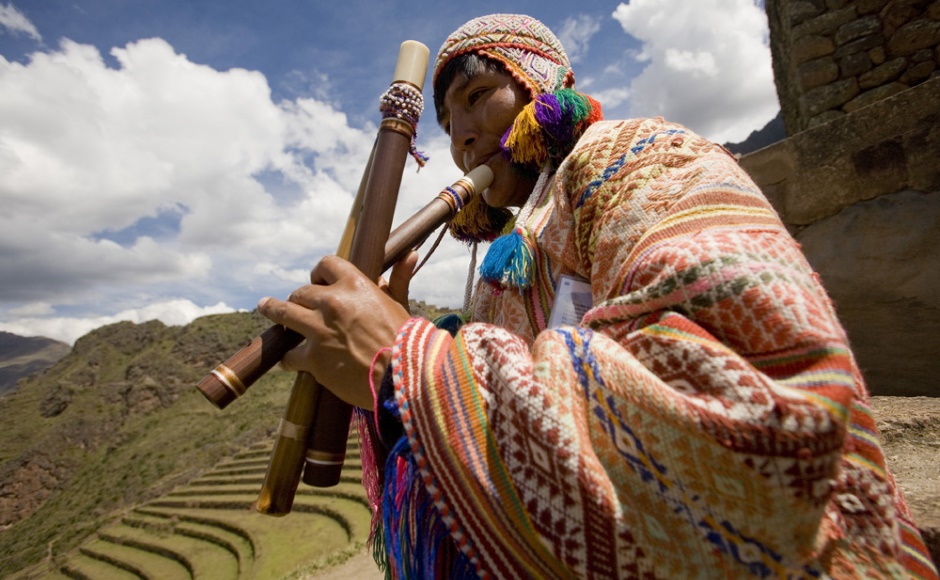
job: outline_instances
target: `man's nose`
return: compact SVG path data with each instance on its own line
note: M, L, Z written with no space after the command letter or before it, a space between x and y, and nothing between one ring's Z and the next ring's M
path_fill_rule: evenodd
M472 122L469 118L463 115L452 115L450 122L450 133L452 148L457 151L461 152L465 152L469 150L477 138L477 135Z

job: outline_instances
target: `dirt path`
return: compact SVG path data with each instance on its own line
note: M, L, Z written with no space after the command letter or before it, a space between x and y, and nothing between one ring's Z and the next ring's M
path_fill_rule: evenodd
M913 515L936 562L940 562L940 397L896 397L880 396L872 398L872 406L881 437L888 465L891 469Z
M329 569L318 572L312 575L306 576L303 580L380 580L384 579L384 575L377 567L369 551L365 550L364 551L352 557L342 564Z

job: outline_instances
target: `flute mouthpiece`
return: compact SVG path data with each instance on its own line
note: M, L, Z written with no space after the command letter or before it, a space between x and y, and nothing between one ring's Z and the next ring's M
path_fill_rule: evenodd
M494 176L491 168L486 165L480 165L466 174L463 179L468 181L471 185L477 194L487 188L492 183Z

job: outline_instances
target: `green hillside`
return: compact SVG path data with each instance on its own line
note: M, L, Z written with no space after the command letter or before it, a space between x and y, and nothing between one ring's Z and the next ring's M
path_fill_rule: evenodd
M293 374L271 371L244 396L220 412L193 387L210 370L270 324L254 312L203 317L184 327L167 327L157 321L143 324L120 323L99 329L77 341L71 353L42 374L21 383L15 392L0 397L0 412L5 426L0 438L0 577L51 574L93 578L144 577L203 577L207 565L216 571L210 577L278 577L299 566L326 562L362 545L367 533L368 515L353 451L344 482L328 492L302 486L292 514L282 519L256 515L250 508L260 486L268 449L288 396Z

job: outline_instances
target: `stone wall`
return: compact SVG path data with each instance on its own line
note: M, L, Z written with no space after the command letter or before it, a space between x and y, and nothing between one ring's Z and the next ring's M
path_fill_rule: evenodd
M775 78L783 116L788 135L822 124L915 86L938 74L940 66L940 0L766 0Z
M872 394L940 396L940 155L940 78L934 78L890 97L852 111L741 158L741 164L761 188L799 242L833 299Z

